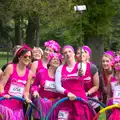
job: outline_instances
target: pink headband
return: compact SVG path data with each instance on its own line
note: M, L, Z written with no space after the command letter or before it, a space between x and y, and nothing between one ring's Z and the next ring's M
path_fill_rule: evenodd
M63 52L66 48L70 48L74 53L74 48L70 45L65 45L62 50Z
M109 55L113 58L115 57L115 56L114 52L110 50L107 51L103 53Z
M82 48L83 50L88 52L89 55L91 55L91 49L87 46L82 46Z
M53 40L50 40L44 43L45 48L46 47L50 47L51 48L56 52L60 52L60 48L61 48L57 42Z
M32 48L31 48L25 44L17 51L16 55L20 55L21 52L26 49L30 51L32 51Z
M59 58L60 62L62 62L62 55L59 53L50 53L48 57L48 65L49 63L52 59L52 58L56 57Z

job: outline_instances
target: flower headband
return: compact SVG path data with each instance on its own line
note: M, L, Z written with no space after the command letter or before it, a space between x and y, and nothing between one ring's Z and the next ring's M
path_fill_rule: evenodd
M20 55L22 51L26 49L30 51L32 51L32 48L31 48L25 44L18 50L16 55Z
M46 47L50 47L51 48L56 52L60 52L60 48L61 48L57 42L53 40L50 40L44 43L45 48Z

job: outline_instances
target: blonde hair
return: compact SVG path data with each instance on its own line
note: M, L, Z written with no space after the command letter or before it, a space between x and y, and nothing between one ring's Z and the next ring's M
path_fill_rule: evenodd
M36 47L34 46L32 51L36 50L40 51L42 57L43 54L43 50L39 47Z

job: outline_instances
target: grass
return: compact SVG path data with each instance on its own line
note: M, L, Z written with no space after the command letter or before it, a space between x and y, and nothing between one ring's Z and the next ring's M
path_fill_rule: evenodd
M5 64L10 61L11 61L12 57L9 55L7 58L7 53L5 52L0 52L0 68ZM104 113L100 115L99 120L105 120L106 117Z
M0 52L0 68L5 64L9 62L9 60L10 62L12 58L11 55L7 55L7 52Z

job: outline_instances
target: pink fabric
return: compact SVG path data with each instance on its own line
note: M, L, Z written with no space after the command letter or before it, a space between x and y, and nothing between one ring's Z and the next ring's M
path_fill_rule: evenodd
M9 92L10 86L12 83L12 82L17 83L18 81L19 80L24 81L28 80L29 69L26 68L26 72L25 72L24 76L20 77L20 75L19 77L16 70L17 64L13 64L13 72L10 77L8 81L5 86L4 90L6 94L10 94L7 92ZM0 101L0 105L1 104L13 110L18 110L22 108L23 106L23 102L18 100L13 99L11 100L6 100ZM22 82L21 84L23 84ZM24 85L25 87L25 84Z
M41 60L38 60L38 64L36 72L37 74L39 71L39 70L43 69L47 70L43 65Z
M82 46L82 48L83 50L88 52L89 55L91 55L91 49L87 46Z
M46 98L41 98L37 99L37 101L35 103L35 104L40 111L41 111L42 115L43 119L44 117L44 120L52 106L55 104L56 100L50 100ZM38 111L37 113L34 109L33 112L34 119L35 118L40 118L39 113L38 115ZM50 120L54 120L55 117L54 117L56 114L56 110L54 110L54 111L51 115L49 119Z
M62 87L66 89L66 90L71 92L77 96L82 98L86 100L87 100L87 98L85 94L84 87L84 83L83 78L82 78L78 76L74 76L78 71L78 64L77 62L73 70L71 71L73 72L68 72L66 68L68 66L64 65L63 64L62 73ZM92 114L89 109L87 105L84 104L79 101L67 101L63 103L59 106L59 110L66 110L70 113L69 116L69 120L91 120L93 118Z
M120 109L116 109L118 108L112 110L112 114L110 116L108 120L120 120Z
M38 91L41 98L36 101L38 102L35 102L35 104L38 108L42 108L42 110L44 118L45 118L45 117L48 113L48 112L52 106L55 102L58 96L58 93L50 91L45 90L44 87L46 81L54 81L52 82L56 81L54 79L49 77L48 72L48 70L43 69L41 70L37 73L36 78L33 84L32 88L36 86L39 87L40 84L40 86L39 91ZM37 118L39 117L37 112L34 112L34 117ZM53 116L51 116L52 118L49 120L54 120L53 117ZM56 99L52 101L53 100L48 100L51 99Z
M49 47L53 49L55 52L59 53L60 52L60 48L61 48L59 44L57 44L59 43L53 40L50 40L44 43L45 48L46 47Z
M38 92L39 92L40 96L43 98L49 98L47 99L52 98L56 98L58 94L54 92L44 90L44 85L46 80L51 81L55 81L55 79L49 77L48 72L48 70L42 69L37 73L36 78L32 86L32 88L36 86L39 87L39 84L41 86Z
M2 105L0 105L0 112L5 120L24 120L24 118L23 109L15 110L15 111L9 108Z
M110 50L107 51L103 54L107 54L113 57L114 59L115 56L114 51Z

